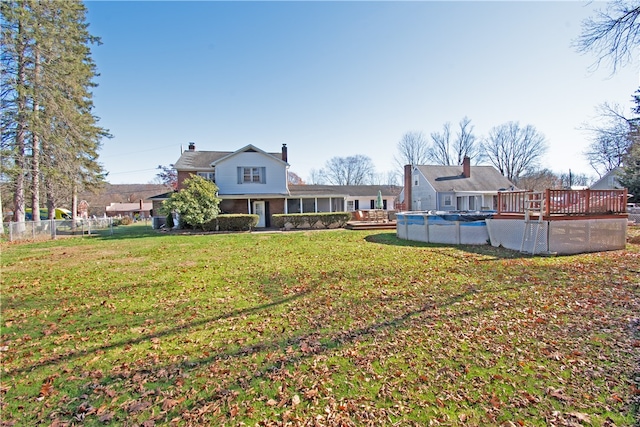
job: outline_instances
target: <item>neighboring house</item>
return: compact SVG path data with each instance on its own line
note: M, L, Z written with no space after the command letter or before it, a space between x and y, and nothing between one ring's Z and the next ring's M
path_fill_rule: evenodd
M620 183L618 179L619 174L622 172L622 168L618 167L608 172L592 185L589 188L592 190L599 190L620 189L624 188Z
M107 217L120 217L127 216L132 217L147 218L151 218L152 202L145 202L140 200L135 203L111 203L105 210Z
M108 184L96 189L83 191L78 194L78 212L80 216L84 216L86 211L86 217L96 216L101 217L106 214L106 207L116 203L132 203L138 206L140 199L149 202L149 198L160 193L168 191L167 186L162 184Z
M266 152L252 145L248 145L236 151L197 151L194 143L190 143L188 147L174 165L178 178L178 191L184 187L184 181L192 175L199 175L215 183L218 188L218 196L221 200L220 208L223 213L250 213L259 215L258 227L270 227L272 214L320 212L338 212L374 209L379 190L382 195L385 210L393 210L401 187L389 186L347 186L313 185L290 185L287 178L289 168L287 146L283 143L281 152L275 153ZM161 203L173 193L166 193L150 198L154 205L154 216L160 217ZM160 225L160 221L154 221L154 226Z
M499 191L512 191L516 187L492 166L471 166L469 157L465 157L462 166L451 166L429 165L415 166L409 165L405 166L405 187L403 191L403 206L405 210L424 211L428 210L447 211L466 211L497 210L497 195Z

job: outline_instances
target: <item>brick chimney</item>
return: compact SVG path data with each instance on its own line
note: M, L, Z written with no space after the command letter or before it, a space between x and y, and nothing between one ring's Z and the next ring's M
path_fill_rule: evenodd
M189 142L188 146L188 150L191 151L195 151L196 147L194 142Z
M467 156L465 156L463 160L463 173L462 173L465 178L469 178L471 174L470 158Z
M288 162L288 155L287 148L286 144L282 144L282 159L284 162Z
M404 204L407 211L412 211L412 165L404 165Z

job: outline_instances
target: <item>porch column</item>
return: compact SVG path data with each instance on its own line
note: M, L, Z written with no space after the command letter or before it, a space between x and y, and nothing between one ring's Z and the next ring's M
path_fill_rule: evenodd
M251 214L251 201L248 197L247 201L248 205L248 214Z
M288 214L288 198L285 198L284 201L284 214Z
M314 198L314 205L315 213L319 212L318 211L318 198L316 198L318 197Z
M300 213L304 213L303 203L303 199L301 197L299 200L300 207L299 209Z

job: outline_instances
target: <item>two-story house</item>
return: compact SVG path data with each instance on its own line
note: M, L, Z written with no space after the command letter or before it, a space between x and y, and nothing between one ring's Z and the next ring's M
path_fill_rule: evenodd
M379 191L382 195L384 210L393 210L401 187L389 186L343 186L321 185L292 185L288 183L288 171L289 167L287 147L284 143L280 152L274 153L266 152L252 145L248 145L234 152L224 151L197 151L194 143L190 143L188 147L174 165L178 178L178 191L183 188L184 180L193 175L198 175L215 182L218 187L218 196L221 200L220 208L223 213L250 213L259 215L258 227L271 227L271 215L282 213L334 212L374 209ZM154 202L154 216L159 216L161 203L169 197L171 192L151 198Z
M466 211L497 210L497 195L499 191L513 190L516 186L491 166L471 166L469 157L465 157L462 166L421 165L405 165L404 187L402 199L406 210L423 211L431 210L442 211Z

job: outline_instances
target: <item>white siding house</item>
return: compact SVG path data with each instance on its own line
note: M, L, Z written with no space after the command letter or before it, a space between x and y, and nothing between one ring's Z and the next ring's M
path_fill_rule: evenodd
M470 211L493 210L497 208L497 195L499 191L514 190L515 186L492 166L470 166L470 159L466 156L463 165L457 166L425 165L416 166L406 165L405 172L404 206L406 210L423 211L431 210L442 211Z

